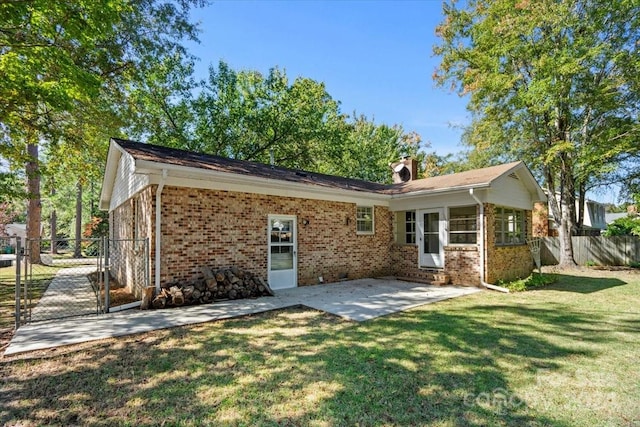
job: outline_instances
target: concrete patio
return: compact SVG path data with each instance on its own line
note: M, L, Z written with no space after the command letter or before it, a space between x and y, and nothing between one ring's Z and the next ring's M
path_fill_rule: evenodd
M141 311L137 309L101 315L93 315L26 325L19 328L4 354L8 355L119 336L236 317L301 305L333 314L349 320L359 322L394 313L422 305L479 292L477 287L434 286L397 280L393 278L378 279L361 279L331 284L300 287L277 291L276 296L218 302L210 304L160 310Z

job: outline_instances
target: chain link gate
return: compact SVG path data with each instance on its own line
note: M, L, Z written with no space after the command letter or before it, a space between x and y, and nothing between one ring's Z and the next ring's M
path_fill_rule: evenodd
M15 247L15 328L28 323L59 319L77 316L98 315L108 312L111 305L109 289L128 287L131 293L136 294L148 284L148 243L146 239L134 240L82 239L78 241L74 239L60 239L53 241L48 239L30 240L23 242L17 237Z

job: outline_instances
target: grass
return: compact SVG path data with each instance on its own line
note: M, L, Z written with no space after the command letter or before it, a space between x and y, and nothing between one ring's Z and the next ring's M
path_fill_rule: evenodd
M637 271L594 271L586 269L558 274L554 284L528 292L509 294L485 292L426 306L362 323L352 323L317 311L301 308L276 311L254 316L166 330L38 352L0 361L0 425L103 425L330 426L397 426L418 425L441 426L495 425L502 426L627 426L640 424L640 276Z
M15 288L16 266L0 268L0 334L4 334L8 330L12 330L15 325ZM32 273L29 285L31 305L35 306L53 278L61 268L42 265L36 265L32 267ZM2 343L0 339L0 349ZM23 294L21 298L25 298Z

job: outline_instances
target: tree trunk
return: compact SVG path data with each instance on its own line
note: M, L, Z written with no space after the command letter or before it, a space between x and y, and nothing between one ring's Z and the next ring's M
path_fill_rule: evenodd
M37 143L30 143L26 146L29 158L25 167L27 178L28 201L27 222L27 240L26 245L29 257L29 261L33 264L41 264L40 244L41 232L41 206L40 183L40 175Z
M75 242L74 257L78 258L82 257L81 245L82 231L82 185L80 181L78 181L77 186L76 210L75 229Z
M57 247L57 216L55 208L54 209L52 205L52 210L50 216L50 228L51 232L50 253L53 254L58 254ZM55 188L51 188L51 196L55 196Z
M584 228L584 222L586 202L586 190L585 185L581 183L579 186L578 194L579 194L578 200L577 227L578 231L578 235L582 235Z
M557 225L560 243L560 257L559 266L571 267L576 265L574 259L573 248L571 238L571 234L567 217L570 211L566 205L566 199L562 197L565 190L564 185L560 191L561 197L559 202L554 182L552 172L546 167L545 173L547 181L548 191L548 201L549 209Z

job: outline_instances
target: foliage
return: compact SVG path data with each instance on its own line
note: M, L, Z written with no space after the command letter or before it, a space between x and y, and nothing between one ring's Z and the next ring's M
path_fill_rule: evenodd
M92 216L90 222L86 224L83 233L83 238L89 238L93 239L108 236L109 226L108 217L108 213L105 211L97 211L95 216Z
M615 220L611 223L607 225L607 228L601 233L605 236L640 236L640 216L626 216Z
M61 170L78 172L71 179L81 187L87 179L98 173L100 167L89 161L91 152L101 150L105 135L118 129L118 108L126 109L126 94L144 77L149 65L164 57L185 51L180 43L184 39L196 40L197 28L189 20L190 6L202 4L201 0L183 0L176 2L168 0L133 0L55 2L36 0L1 2L0 7L0 95L0 156L8 160L12 171L24 168L27 180L28 216L28 234L30 238L39 237L41 217L40 177ZM43 164L42 153L52 154L48 159L58 159L58 165ZM31 248L30 253L34 262L39 262L38 248Z
M558 219L561 242L561 264L573 263L570 235L581 223L582 211L576 212L574 198L579 197L581 207L588 189L603 183L622 161L630 161L631 155L639 150L637 142L640 132L637 119L640 109L640 78L638 74L640 39L640 5L631 1L579 0L568 2L552 1L472 0L459 7L453 1L444 5L445 20L436 30L442 42L433 49L443 59L435 77L439 84L451 83L451 87L470 97L469 106L473 120L464 137L472 149L470 161L487 164L516 159L525 160L548 189L551 212Z
M266 75L254 70L235 71L224 62L210 68L207 82L195 82L192 77L193 64L174 56L157 65L148 76L146 84L131 94L138 104L131 111L129 131L132 137L152 143L232 158L267 163L273 161L276 165L380 182L388 182L392 178L388 165L404 155L410 155L421 161L421 139L416 133L407 133L399 126L378 125L364 116L354 113L351 118L340 111L340 103L332 98L322 83L301 76L290 82L284 70L272 67Z
M2 202L0 205L0 236L6 236L6 225L12 223L14 219L17 215L17 213L14 206L7 202Z
M525 279L518 279L511 281L499 281L497 284L508 289L512 292L520 292L542 287L555 283L559 278L555 275L534 273Z

